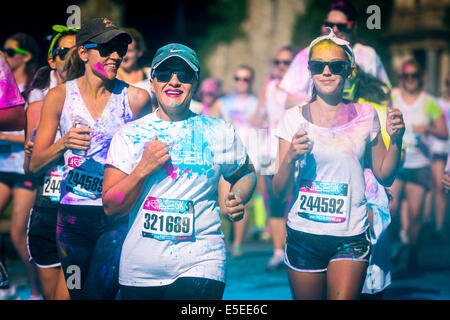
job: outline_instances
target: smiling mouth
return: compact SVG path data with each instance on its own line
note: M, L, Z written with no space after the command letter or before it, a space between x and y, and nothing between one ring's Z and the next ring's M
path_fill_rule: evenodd
M166 90L165 93L167 95L170 97L176 97L180 96L183 92L180 90Z

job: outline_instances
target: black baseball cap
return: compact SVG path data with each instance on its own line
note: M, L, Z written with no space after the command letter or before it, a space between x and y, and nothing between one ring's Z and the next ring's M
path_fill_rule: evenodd
M107 18L94 18L84 23L81 28L77 33L76 38L76 47L80 46L88 42L92 43L103 44L108 42L112 39L119 36L123 37L124 42L128 44L132 42L132 37L126 32L120 29L115 25Z

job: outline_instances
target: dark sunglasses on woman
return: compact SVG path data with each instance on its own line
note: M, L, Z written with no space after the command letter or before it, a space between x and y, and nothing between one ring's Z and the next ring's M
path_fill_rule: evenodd
M106 57L110 56L113 52L117 52L117 54L121 57L125 56L127 52L128 48L128 44L124 43L112 42L108 42L104 44L88 43L83 45L85 48L90 49L95 49L99 51L100 56L105 57Z
M163 70L156 69L158 70L152 72L152 77L153 79L156 75L156 79L160 82L168 82L171 80L172 76L175 72L179 81L183 83L190 83L195 79L199 80L198 79L197 73L191 70L179 70L161 69Z
M323 24L323 26L328 27L332 29L333 29L335 25L337 29L341 32L347 32L351 30L351 28L348 28L348 24L346 23L334 23L326 21L324 21Z
M350 65L348 61L341 61L343 60L333 61L324 62L322 61L312 60L307 63L312 74L314 75L323 73L325 66L328 66L329 69L332 74L340 75L343 76L347 76Z
M288 66L292 63L291 62L290 60L279 60L275 59L274 61L273 59L273 63L276 67L277 66L280 64L284 64L282 65Z
M420 74L418 73L403 73L401 76L402 79L407 80L416 80L420 78Z
M15 54L18 53L25 55L29 53L29 51L23 49L15 48L3 48L2 51L6 53L5 54L11 58L14 57Z
M54 58L58 55L62 61L63 60L64 60L66 55L71 48L61 47L60 48L56 48L53 52L52 57Z
M234 79L236 81L243 81L248 83L252 80L249 78L241 78L237 76L235 76Z

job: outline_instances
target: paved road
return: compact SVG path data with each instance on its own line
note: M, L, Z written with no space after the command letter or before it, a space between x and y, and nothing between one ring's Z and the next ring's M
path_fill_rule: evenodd
M250 241L244 245L244 254L241 258L230 259L227 277L227 284L224 295L224 300L290 300L291 296L287 278L286 270L282 269L274 272L265 272L265 266L272 253L268 242L258 241ZM404 300L414 299L425 300L450 300L450 243L434 242L428 239L420 254L420 262L423 272L418 276L413 278L399 279L394 278L392 284L386 291L384 299L391 300L399 299ZM30 290L26 280L23 266L15 259L10 258L7 262L12 283L17 286L18 292L22 301L30 296ZM392 248L394 252L398 246L394 244Z

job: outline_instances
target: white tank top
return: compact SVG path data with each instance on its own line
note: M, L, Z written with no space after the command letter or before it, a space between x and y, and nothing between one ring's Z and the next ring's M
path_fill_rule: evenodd
M102 206L101 194L103 185L104 165L112 137L121 126L130 121L135 120L130 106L127 91L128 86L124 81L116 80L113 91L100 117L96 120L93 119L83 100L75 79L66 83L66 96L59 123L62 137L73 127L74 119L79 118L94 131L91 135L91 144L86 156L75 155L71 150L66 151L64 158L65 163L63 179L61 183L61 199L59 203L69 205L81 205Z

